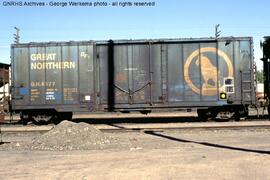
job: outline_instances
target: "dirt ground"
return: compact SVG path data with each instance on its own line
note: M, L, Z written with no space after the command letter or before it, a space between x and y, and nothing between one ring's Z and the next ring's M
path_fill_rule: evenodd
M108 133L112 136L119 139L120 144L101 150L73 151L34 151L14 150L10 151L4 150L0 151L1 166L0 167L0 179L92 179L196 179L270 179L270 134L269 130L235 130L203 131L196 130L192 131L135 132L123 133Z

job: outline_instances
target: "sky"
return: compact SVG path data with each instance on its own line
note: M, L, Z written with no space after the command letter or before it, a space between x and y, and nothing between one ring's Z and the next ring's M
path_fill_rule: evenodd
M262 53L260 47L260 42L264 36L270 35L270 15L269 10L270 4L269 0L180 0L102 0L72 0L79 2L105 2L109 3L116 2L133 2L137 1L148 2L155 2L155 6L151 7L113 7L109 6L105 7L54 7L48 6L44 7L10 6L4 6L4 2L10 2L12 1L0 0L0 62L6 63L10 63L10 45L14 40L13 35L15 32L14 27L20 27L20 42L25 43L32 42L65 41L124 39L146 39L169 38L186 38L213 37L215 32L214 28L216 24L220 24L221 36L252 36L254 39L254 51L255 59L258 69L262 69L262 64L260 60ZM68 0L24 0L27 2L43 2L47 3L54 2L68 2ZM18 2L18 0L13 0L13 2Z

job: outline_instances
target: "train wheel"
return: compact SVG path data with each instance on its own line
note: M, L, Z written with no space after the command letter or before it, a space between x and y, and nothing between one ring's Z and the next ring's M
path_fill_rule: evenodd
M211 111L210 111L207 109L198 109L197 112L199 121L206 122L210 117L211 119L212 114L211 116Z
M20 117L22 125L27 125L28 123L28 119L21 116L21 119Z
M28 122L32 121L32 117L30 113L22 112L20 114L20 121L23 125L27 125L28 123Z
M243 107L236 108L234 114L235 121L240 121L241 118L244 118L248 116L248 108L243 106Z
M241 117L239 113L237 112L236 111L234 115L234 119L237 123L238 122L241 120Z

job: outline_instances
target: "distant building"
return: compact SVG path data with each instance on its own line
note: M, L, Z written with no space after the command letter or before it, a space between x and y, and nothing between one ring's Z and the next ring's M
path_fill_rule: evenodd
M1 87L5 84L9 83L9 69L10 65L8 64L0 63L0 87Z
M10 72L9 70L10 66L9 64L1 63L0 64L0 101L1 101L5 98L3 97L8 97L9 95L9 86L10 76Z

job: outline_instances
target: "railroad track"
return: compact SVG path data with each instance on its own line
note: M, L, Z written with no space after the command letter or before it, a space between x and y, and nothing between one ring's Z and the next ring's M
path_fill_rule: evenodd
M270 125L252 125L248 126L222 126L214 127L210 126L198 127L175 127L157 128L123 128L115 129L117 128L105 129L99 129L103 132L109 133L120 132L124 132L122 133L129 132L146 132L151 131L155 132L174 131L186 131L199 130L203 131L203 130L207 131L220 130L231 130L256 129L270 129Z
M151 131L155 132L172 131L187 131L198 130L203 131L226 130L245 130L245 129L249 130L254 129L254 130L261 129L270 129L270 121L260 121L258 122L235 122L215 123L211 122L207 123L172 123L166 124L168 123L148 124L119 124L115 123L103 124L93 125L98 129L105 133L115 133L136 132L147 132ZM1 127L1 133L46 133L54 127L53 125L48 125L46 126L9 126Z
M43 133L47 132L53 128L53 126L41 126L43 127L39 126L6 126L4 127L0 127L0 132L3 133Z

